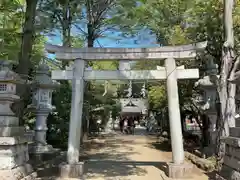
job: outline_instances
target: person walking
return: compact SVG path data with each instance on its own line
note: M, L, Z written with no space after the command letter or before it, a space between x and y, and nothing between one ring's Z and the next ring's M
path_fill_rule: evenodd
M134 121L133 117L130 117L128 120L128 125L129 133L132 134L134 133Z
M122 134L123 132L124 120L121 116L120 119L119 123L120 131Z
M129 132L128 124L129 118L127 116L124 120L123 131L124 133L128 134Z

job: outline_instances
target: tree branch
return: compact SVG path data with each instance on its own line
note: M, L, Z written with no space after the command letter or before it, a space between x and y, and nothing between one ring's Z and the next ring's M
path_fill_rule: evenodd
M87 34L79 25L75 24L73 25L79 30L86 36Z
M112 2L116 2L114 0L110 0L110 3L109 0L105 0L104 4L107 5L101 9L102 8L99 8L98 12L97 10L97 14L94 18L94 25L98 26L97 25L101 22L101 19L104 14L105 13L106 13L108 9L109 9L116 4ZM102 7L100 3L99 2L99 7L101 7Z
M60 15L60 14L55 11L54 13L54 17L55 15L56 17L60 23L62 27L64 27L64 23Z

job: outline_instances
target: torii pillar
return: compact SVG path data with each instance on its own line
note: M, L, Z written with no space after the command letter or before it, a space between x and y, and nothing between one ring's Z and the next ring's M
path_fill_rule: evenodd
M169 58L165 59L165 67L159 66L157 66L157 70L165 70L166 74L167 86L168 111L169 116L170 132L171 137L172 155L172 162L168 164L168 176L172 178L178 178L185 174L186 170L192 169L192 165L184 163L185 156L184 155L183 139L182 132L181 117L179 105L179 100L178 87L177 80L179 79L178 74L179 69L180 70L184 70L182 72L186 69L182 66L176 67L176 62L174 58ZM194 77L194 76L196 72L192 72L190 71L186 74L185 78L187 79L189 78Z
M169 58L165 60L166 73L167 79L167 85L168 107L169 115L170 133L171 137L172 155L173 163L169 163L168 166L168 173L169 177L176 178L180 176L185 175L186 170L188 171L194 167L190 164L184 164L184 160L185 158L184 154L183 139L182 133L181 118L179 104L178 86L177 83L176 64L175 59L171 58Z

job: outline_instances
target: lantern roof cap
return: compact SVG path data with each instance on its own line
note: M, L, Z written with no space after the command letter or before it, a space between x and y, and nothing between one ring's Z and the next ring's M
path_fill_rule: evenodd
M0 70L0 82L13 82L11 83L15 82L18 83L22 83L22 80L18 74L10 70L4 69L6 70Z

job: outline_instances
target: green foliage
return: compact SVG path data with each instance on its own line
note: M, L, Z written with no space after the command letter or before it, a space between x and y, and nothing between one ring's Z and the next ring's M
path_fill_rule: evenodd
M148 90L149 96L148 98L149 100L150 107L152 110L159 111L163 108L168 107L166 106L167 104L167 97L165 85L164 84L160 86L158 85L154 85L149 87L149 92Z
M69 31L69 29L74 22L78 19L78 16L81 16L81 10L83 1L81 2L74 0L43 0L39 2L37 12L38 10L38 21L37 25L38 29L39 29L45 32L52 32L53 30L57 30L63 33L63 31ZM67 17L71 17L70 19ZM66 37L61 37L64 38Z
M134 35L140 31L143 27L150 29L152 33L156 34L157 38L157 44L166 45L178 45L187 44L193 42L208 40L209 42L207 49L208 53L212 55L215 61L220 65L220 61L223 41L223 27L222 23L223 15L223 5L221 0L210 0L212 1L204 0L200 1L172 0L167 1L165 0L140 0L138 5L134 5L133 1L131 1L132 5L125 8L118 7L117 12L117 16L113 16L112 22L121 22L120 29ZM191 100L190 98L194 91L194 81L179 81L179 92L181 108L185 104L191 104ZM237 45L239 41L239 28L240 18L239 14L240 10L239 1L236 1L234 16L235 40ZM164 100L161 99L161 95L156 95L155 91L160 93L163 88L164 90L163 84L151 86L150 82L151 89L149 92L149 97L159 97L159 100L155 100L156 105L151 105L158 107L159 102ZM204 60L199 58L197 63L193 61L189 61L177 65L185 65L186 68L193 67L202 66ZM136 65L142 68L147 67L156 68L156 63L154 62L140 62ZM154 91L153 88L157 88Z
M53 94L53 104L56 108L55 112L51 113L48 118L48 126L47 141L54 146L56 146L60 148L65 148L67 147L67 143L69 128L69 124L71 105L71 84L65 81L64 81L60 83L62 84L61 85Z
M25 10L24 5L24 1L14 0L4 0L0 2L0 54L0 58L3 59L9 60L16 61L18 60L18 56L21 48L22 32L22 28L24 21L24 16ZM44 36L37 32L34 45L33 46L33 50L31 62L35 67L43 57L44 53L44 44L46 40Z
M24 19L26 8L25 0L2 0L0 3L0 58L4 60L8 60L14 63L14 67L13 70L16 70L16 68L19 64L19 55L23 49L21 49L22 42L23 36L23 32ZM32 65L29 70L28 79L31 80L34 78L35 71L35 67L39 64L39 61L43 58L44 52L44 48L43 46L45 42L45 38L40 32L36 32L36 34L31 35L35 37L35 41L33 45L33 50L29 62ZM26 108L21 110L25 116L20 119L25 119L27 124L31 124L34 119L34 115ZM22 98L24 103L24 107L31 103L31 96L29 92L26 97Z
M19 1L10 1L5 0L0 2L0 50L0 57L4 59L17 60L18 55L21 44L20 37L21 39L21 31L23 20L24 13L21 4L17 2Z
M84 36L93 36L89 39L95 40L97 34L100 34L100 29L103 21L102 18L107 10L108 6L105 4L101 4L102 1L97 2L90 2L88 3L84 1L76 3L76 1L45 1L41 3L40 2L38 11L42 14L38 16L40 20L39 22L43 22L47 27L43 29L47 32L51 32L52 29L60 31L62 35L63 44L69 46L67 45L72 45L74 47L82 47L84 43ZM104 114L106 115L107 112L113 108L116 103L113 99L113 94L115 87L109 81L108 86L108 93L104 96L101 95L104 94L104 82L93 82L86 84L85 88L89 90L84 94L84 106L83 117L84 121L83 126L85 126L87 118L88 111L92 112L93 109L100 107L104 108ZM53 142L58 140L57 136L51 136L51 134L61 132L62 136L65 133L66 137L61 139L63 145L65 141L66 142L68 130L68 126L64 126L67 128L62 129L60 124L68 124L70 116L70 111L67 111L66 114L58 114L54 116L49 117L49 126L56 126L48 128L52 130L48 137L49 141ZM82 20L88 18L89 22L93 25L92 29L95 32L88 31L88 33L84 32L79 26L75 26L85 35L79 37L73 35L71 28ZM55 108L57 112L64 110L66 108L62 106L67 103L70 108L71 98L64 99L62 90L67 90L71 93L71 86L67 86L63 83L62 86L66 86L62 89L56 93L59 100L61 100L61 104ZM117 62L108 62L103 61L99 62L90 63L94 69L116 69ZM84 6L88 6L88 10L94 10L94 13L87 12L88 16L84 18L81 14L82 8ZM46 22L46 16L50 17ZM101 5L101 7L97 7L96 5ZM67 18L66 13L70 15ZM60 121L64 121L61 123L56 123ZM59 66L58 62L56 65Z

